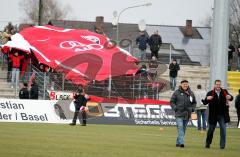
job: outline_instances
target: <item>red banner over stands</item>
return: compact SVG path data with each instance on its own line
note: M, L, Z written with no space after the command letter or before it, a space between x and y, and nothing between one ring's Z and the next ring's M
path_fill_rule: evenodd
M112 44L106 36L88 31L89 30L71 29L65 29L47 25L45 26L38 26L27 28L20 32L19 34L13 35L12 39L11 44L7 43L5 49L8 47L16 48L24 51L25 52L32 51L40 63L47 65L57 71L65 73L65 79L71 80L75 83L85 84L89 81L94 80L102 81L110 76L116 76L123 75L134 74L138 69L134 63L138 60L128 53L128 52L117 47Z

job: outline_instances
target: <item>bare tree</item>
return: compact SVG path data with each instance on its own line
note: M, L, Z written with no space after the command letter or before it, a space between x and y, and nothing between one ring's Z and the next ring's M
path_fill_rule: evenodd
M69 6L64 7L64 8L60 6L59 1L55 0L42 0L42 7L43 5L42 12L42 23L45 24L49 22L49 20L54 19L62 19L66 17L70 10L71 10ZM23 10L24 13L26 17L22 20L30 22L28 21L30 21L36 24L39 18L39 1L37 0L21 0L19 6L20 4L20 9Z
M232 0L230 6L230 24L229 41L231 42L236 46L240 44L240 15L240 0Z

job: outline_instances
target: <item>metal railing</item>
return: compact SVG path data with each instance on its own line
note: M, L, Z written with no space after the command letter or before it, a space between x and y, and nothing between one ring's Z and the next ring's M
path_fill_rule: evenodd
M94 95L107 98L114 98L119 97L129 99L148 98L155 99L159 99L159 93L168 90L168 81L166 80L157 81L149 80L149 78L145 76L139 75L132 75L130 76L123 76L109 77L108 79L100 81L93 80L88 82L85 86L86 92L90 95ZM13 86L12 91L17 98L19 89L21 89L23 82L27 82L30 88L31 81L34 77L38 85L39 95L39 99L49 99L49 91L75 92L81 84L77 84L70 80L64 80L64 74L60 73L44 73L37 70L33 68L33 72L25 72L24 76L20 76L19 84L8 82L6 82L7 78L7 71L1 73L2 77L4 75L5 82L8 87ZM73 81L79 78L71 78Z

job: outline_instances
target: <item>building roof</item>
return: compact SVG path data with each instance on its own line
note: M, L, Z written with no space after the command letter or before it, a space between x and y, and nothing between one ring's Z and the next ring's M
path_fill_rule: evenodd
M172 45L175 50L184 50L191 60L191 61L196 62L200 62L202 66L203 65L209 65L210 51L210 47L211 29L208 27L194 27L201 37L202 38L194 38L186 37L181 30L179 26L167 26L151 25L147 25L147 29L146 27L148 33L151 34L156 30L158 30L160 35L161 35L163 42L164 43L168 43Z
M87 29L91 31L95 31L95 22L81 21L75 21L57 20L51 20L50 23L55 26L66 28L79 29L79 28L83 29ZM135 40L139 34L138 25L139 24L131 24L119 23L119 39L130 39L131 41L135 41ZM116 26L113 26L112 23L106 22L104 22L103 29L104 34L113 40L116 40Z

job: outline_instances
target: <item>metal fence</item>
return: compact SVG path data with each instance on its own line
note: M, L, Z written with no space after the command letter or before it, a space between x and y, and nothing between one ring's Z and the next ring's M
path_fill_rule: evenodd
M161 99L166 96L166 92L169 98L171 93L169 93L170 87L169 78L161 77L161 72L157 71L158 66L163 73L167 68L166 64L157 63L157 67L150 67L150 62L147 62L149 68L149 72L147 76L139 74L140 75L116 76L114 77L110 76L105 80L100 81L94 80L88 81L85 87L87 94L94 95L107 98L112 98L119 97L129 99L149 98L152 99ZM49 91L75 92L80 85L73 81L81 79L77 77L75 78L71 77L70 79L66 79L65 73L55 72L42 72L37 68L32 65L29 65L28 72L25 72L23 76L20 77L20 84L13 84L9 82L5 85L9 87L13 86L12 92L17 99L18 95L18 92L21 87L23 82L28 82L30 88L30 83L33 78L35 78L38 85L39 91L39 99L49 99ZM11 81L11 72L7 72L7 64L5 60L5 63L2 55L1 63L3 71L1 75L6 82L8 76L8 80ZM204 89L208 90L209 80L204 80L198 81L191 80L190 84L194 91L197 84L201 84ZM8 92L10 95L10 90Z
M110 77L106 80L100 81L93 80L88 82L85 87L86 91L89 95L93 95L101 97L110 98L114 98L119 97L129 99L149 98L154 99L159 99L159 93L160 93L169 89L168 81L163 79L159 81L155 81L151 80L146 76L138 75L132 75L130 76L124 76ZM65 80L65 75L61 73L49 73L37 72L35 69L31 72L25 72L24 76L20 77L19 84L11 83L11 73L9 73L9 77L8 87L13 87L12 90L17 98L18 92L22 87L23 82L27 82L30 88L31 81L34 77L38 85L40 99L49 99L49 91L75 92L81 85L75 83L70 80ZM7 72L2 72L5 78L7 78ZM70 78L73 80L77 80L79 78Z
M109 98L113 98L138 99L144 98L155 99L167 99L171 97L172 91L170 91L170 84L169 79L165 79L155 75L129 75L127 76L122 76L110 77L106 80L100 81L93 80L88 82L85 87L86 91L89 95L93 95L101 97ZM62 92L67 92L72 93L76 91L81 85L73 82L72 80L76 80L80 78L71 78L71 80L66 80L64 73L51 73L53 72L45 73L41 72L33 67L31 72L26 72L20 79L19 84L14 83L13 85L11 82L11 73L7 74L7 71L2 71L0 74L2 78L10 77L9 82L5 84L9 87L13 86L12 91L17 99L18 93L22 86L22 82L27 82L30 88L31 81L34 77L38 85L39 93L39 99L50 99L49 95L51 91ZM204 90L209 90L209 80L200 80L202 81L196 80L190 80L190 86L193 91L195 91L198 84L201 84ZM179 79L176 88L177 89L179 84Z

